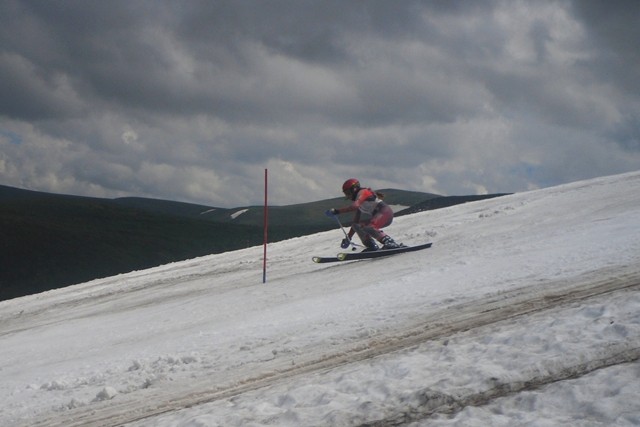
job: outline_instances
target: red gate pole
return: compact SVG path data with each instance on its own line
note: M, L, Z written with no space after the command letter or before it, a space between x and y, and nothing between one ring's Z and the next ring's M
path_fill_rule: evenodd
M268 203L267 190L268 188L267 183L268 175L268 171L269 170L265 169L264 182L264 192L265 196L264 207L264 232L263 255L263 283L266 283L266 273L267 253L268 231Z

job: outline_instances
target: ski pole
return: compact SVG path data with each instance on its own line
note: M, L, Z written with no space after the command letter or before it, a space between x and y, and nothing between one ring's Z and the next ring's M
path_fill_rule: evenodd
M358 245L351 240L348 236L348 235L340 221L337 215L333 215L334 220L335 219L343 233L347 241L348 241L352 248L352 250L356 250L356 249Z

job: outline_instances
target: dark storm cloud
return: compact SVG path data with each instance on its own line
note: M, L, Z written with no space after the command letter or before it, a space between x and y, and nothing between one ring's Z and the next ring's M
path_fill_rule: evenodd
M599 77L607 80L616 86L621 85L629 91L637 95L640 94L640 51L638 47L640 43L640 2L629 0L615 0L606 2L590 0L580 1L576 0L573 4L575 12L589 30L589 40L600 53L586 63L594 67Z
M612 138L624 148L637 152L640 148L640 107L637 102L640 95L640 2L615 0L611 2L585 1L577 1L573 3L577 16L583 20L590 31L590 41L600 54L584 62L586 66L590 68L600 82L604 82L617 88L620 92L620 96L629 99L631 106L629 110L624 112L623 117L617 124L606 131Z
M412 28L419 29L418 4L408 2L399 8L388 3L329 2L103 2L18 2L12 9L15 14L26 15L30 30L26 39L19 36L24 30L12 18L3 35L8 40L7 51L27 54L4 60L13 90L5 99L19 99L33 110L21 113L19 108L5 105L2 111L15 118L77 114L76 97L88 102L112 104L120 108L154 110L175 115L210 114L229 120L276 120L294 114L318 114L336 120L379 123L401 117L407 120L430 118L449 120L452 114L444 111L448 103L443 96L428 97L424 90L419 91L412 71L397 67L376 67L377 54L373 45L372 52L359 56L346 45L351 36L357 42L375 33L377 38L412 39ZM315 95L286 81L278 81L279 66L255 55L263 47L266 55L280 55L300 62L302 73L316 67L333 71L331 78L342 78L353 88L355 97L349 105L318 104L302 97ZM26 63L30 70L21 70L16 62ZM65 81L55 81L57 75Z
M233 206L259 200L261 170L268 166L276 169L274 196L287 203L325 197L349 175L377 185L451 194L515 191L638 168L640 119L638 2L556 1L196 1L3 1L0 5L0 177L4 183L44 190L99 195L142 195ZM287 181L295 181L301 192L288 191ZM52 158L62 166L50 166Z

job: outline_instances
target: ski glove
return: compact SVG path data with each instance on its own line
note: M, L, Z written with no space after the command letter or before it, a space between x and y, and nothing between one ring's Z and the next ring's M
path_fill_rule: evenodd
M340 245L342 249L345 249L349 247L351 242L346 238L342 240L341 245Z
M332 217L338 214L338 210L334 208L325 211L325 215L329 217Z

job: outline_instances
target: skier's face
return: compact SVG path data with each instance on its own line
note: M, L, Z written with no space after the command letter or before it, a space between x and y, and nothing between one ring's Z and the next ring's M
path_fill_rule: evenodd
M351 188L345 191L344 192L345 198L349 200L354 200L355 198L355 194L358 192L359 188L360 187L351 187Z

